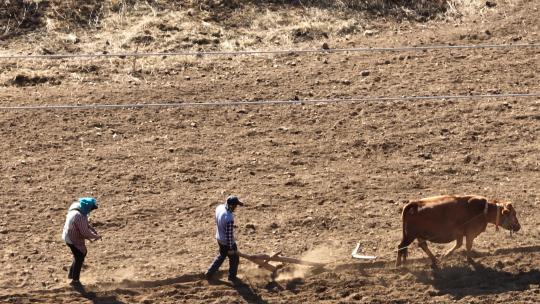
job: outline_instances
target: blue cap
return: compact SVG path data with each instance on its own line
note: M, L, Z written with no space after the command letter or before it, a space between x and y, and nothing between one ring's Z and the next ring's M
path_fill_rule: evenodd
M238 199L238 197L232 195L227 198L227 202L225 202L229 205L237 205L241 206L245 205Z
M88 215L92 210L97 209L98 209L98 207L96 199L91 197L82 197L84 198L79 198L79 202L81 213L85 214L83 215Z

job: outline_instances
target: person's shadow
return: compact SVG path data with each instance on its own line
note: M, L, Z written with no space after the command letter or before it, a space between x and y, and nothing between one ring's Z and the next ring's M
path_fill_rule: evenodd
M265 300L253 290L249 284L241 280L239 280L234 283L229 282L218 279L213 279L209 281L209 285L225 285L235 289L242 298L248 303L266 304L269 303Z
M107 295L103 296L99 295L94 292L88 291L86 289L82 284L80 284L72 286L75 291L79 293L83 297L91 301L95 304L125 304L125 303L117 299L116 295Z
M240 281L235 284L232 284L233 288L235 288L241 297L248 303L257 303L264 304L269 303L265 300L252 289L250 285L242 281Z
M527 271L521 271L517 273L508 272L500 269L486 267L477 262L473 262L469 265L449 266L437 270L412 272L421 283L431 285L438 291L438 295L443 295L448 294L452 296L457 300L469 295L473 296L504 293L510 291L521 291L529 289L531 284L538 284L540 281L540 271L535 269Z

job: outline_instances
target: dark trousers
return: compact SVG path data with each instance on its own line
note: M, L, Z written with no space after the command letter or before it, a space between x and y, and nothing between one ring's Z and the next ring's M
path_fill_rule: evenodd
M68 274L68 278L73 280L75 281L79 281L81 269L85 258L85 254L84 254L72 244L67 244L67 246L71 249L73 256L73 261Z
M229 259L229 274L228 276L230 280L236 278L238 268L239 264L239 257L237 254L230 256L228 255L228 251L231 250L237 251L237 247L235 243L232 247L223 245L218 242L219 248L219 255L215 259L210 267L207 272L207 275L211 275L218 271L219 267L221 266L227 256Z

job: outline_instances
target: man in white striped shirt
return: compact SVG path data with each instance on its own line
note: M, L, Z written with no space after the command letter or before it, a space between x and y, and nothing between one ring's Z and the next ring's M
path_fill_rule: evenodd
M229 196L225 204L222 204L217 207L215 212L216 230L216 238L219 248L219 254L205 274L206 278L211 279L228 256L229 260L229 273L228 280L234 283L238 282L237 273L239 262L239 258L237 250L237 247L234 236L234 212L237 206L243 206L244 204L235 196Z
M88 216L91 211L98 208L97 203L95 198L84 197L86 198L81 198L76 202L72 203L67 214L62 236L62 238L70 249L73 255L73 261L68 274L68 278L72 280L70 284L74 286L80 285L80 273L87 251L85 244L85 239L94 240L98 240L102 237L88 224Z

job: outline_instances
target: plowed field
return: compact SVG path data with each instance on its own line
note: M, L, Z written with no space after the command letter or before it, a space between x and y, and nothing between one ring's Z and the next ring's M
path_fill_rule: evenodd
M469 95L540 92L540 52L538 48L489 49L435 50L420 52L301 54L197 58L187 64L176 58L142 59L100 59L18 62L22 65L45 66L57 80L0 87L1 106L242 101L246 104L100 109L6 110L0 111L0 191L0 303L505 303L540 303L540 98L439 99L261 105L249 101L390 96ZM475 194L514 202L523 230L513 235L491 226L475 240L476 264L468 264L461 250L441 262L441 270L432 270L423 252L413 244L408 267L393 267L401 234L400 212L405 200L443 194ZM539 42L538 1L525 1L491 16L481 25L470 20L458 26L444 22L408 25L404 33L396 33L391 23L376 36L353 36L347 41L330 42L331 48L376 45L503 43ZM246 285L232 286L225 280L210 284L201 277L217 252L214 238L214 208L230 194L237 194L247 205L236 212L238 246L241 251L254 254L281 251L282 255L327 263L325 267L313 269L289 266L279 271L276 280L243 259L238 273ZM71 289L66 278L71 255L60 238L68 205L79 196L96 196L101 207L89 217L94 227L104 236L102 241L91 243L81 278L85 291ZM364 253L378 256L375 261L353 260L349 254L359 240ZM62 78L78 65L87 68L84 81ZM449 245L429 245L439 256ZM121 69L137 65L128 76Z

